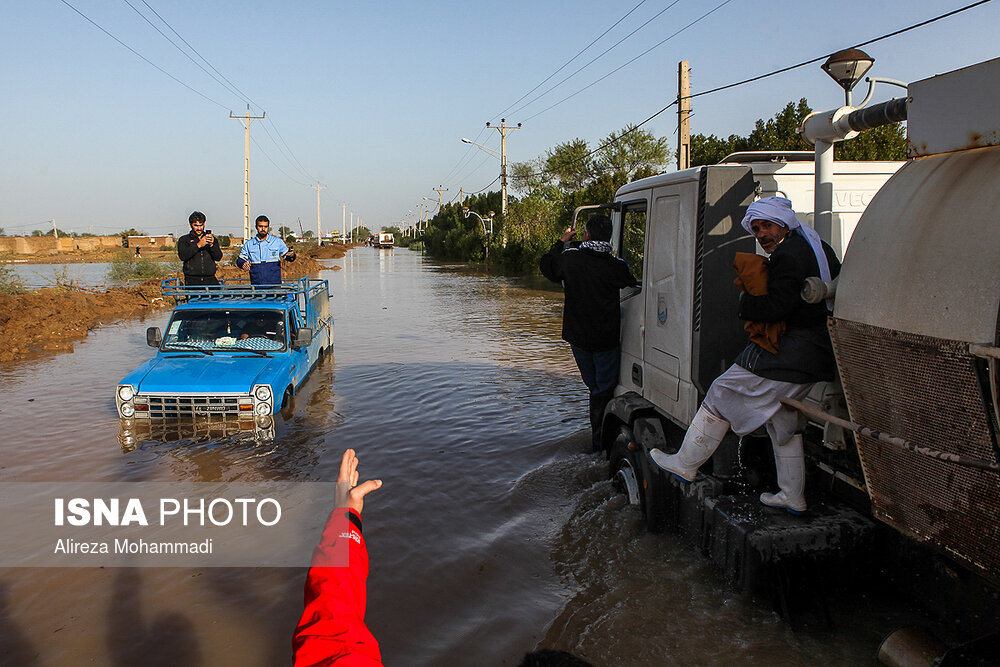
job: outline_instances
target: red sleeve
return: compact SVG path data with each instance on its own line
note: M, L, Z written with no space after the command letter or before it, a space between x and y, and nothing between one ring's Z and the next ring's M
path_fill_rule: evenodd
M378 643L364 623L366 604L366 583L368 572L368 557L363 536L359 528L348 519L348 512L361 519L353 510L337 509L330 515L320 542L314 551L312 565L308 573L305 588L305 608L296 628L293 641L295 667L302 667L327 665L368 667L382 664ZM349 566L344 566L345 541L349 555ZM341 566L328 566L336 562Z

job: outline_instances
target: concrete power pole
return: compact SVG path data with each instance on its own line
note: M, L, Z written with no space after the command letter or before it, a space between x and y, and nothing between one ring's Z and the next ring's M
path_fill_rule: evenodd
M346 209L347 204L345 202L341 202L342 210L342 239L347 239L347 232L346 228L347 224ZM353 243L353 230L352 228L351 240Z
M249 198L250 176L250 125L253 120L263 119L267 113L259 117L250 116L249 104L247 110L244 116L235 116L230 112L230 119L239 119L244 126L245 130L245 139L244 164L245 168L244 197L244 224L243 237L244 241L250 238L250 209Z
M678 170L690 168L690 117L691 113L689 67L688 61L680 61L678 68L678 151L677 158Z
M319 246L322 246L321 220L320 211L320 189L326 189L326 186L322 186L318 183L315 187L317 191L317 242Z
M438 208L440 209L442 205L442 193L448 191L448 188L443 188L440 184L438 188L431 188L438 193Z
M502 194L501 213L505 218L507 210L507 169L506 146L506 137L509 131L517 129L521 129L521 123L518 123L516 127L505 125L505 119L501 118L501 127L492 126L492 128L497 130L501 135L501 184ZM491 124L487 122L485 127L490 128Z

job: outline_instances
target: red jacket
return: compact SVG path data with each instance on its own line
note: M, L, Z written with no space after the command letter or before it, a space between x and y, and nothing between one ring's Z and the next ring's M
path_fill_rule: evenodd
M366 547L361 531L360 515L352 510L341 508L331 513L319 544L314 550L312 563L305 585L305 606L295 631L293 642L295 667L322 666L328 665L373 667L382 665L378 643L364 623L366 604L366 582L369 568ZM349 567L345 561L344 554L348 554Z

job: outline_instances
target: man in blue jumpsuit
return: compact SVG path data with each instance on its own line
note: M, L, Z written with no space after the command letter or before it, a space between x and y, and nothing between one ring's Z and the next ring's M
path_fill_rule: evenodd
M289 262L294 261L296 256L294 251L290 250L281 238L269 235L269 220L266 216L262 215L255 220L257 235L244 243L236 263L239 268L249 271L250 280L252 285L275 285L281 283L281 274L280 263L282 259Z

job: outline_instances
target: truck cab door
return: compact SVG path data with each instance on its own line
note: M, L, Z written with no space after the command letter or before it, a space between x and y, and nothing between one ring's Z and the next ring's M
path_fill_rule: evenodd
M624 391L634 391L641 394L643 390L643 358L645 305L642 287L627 287L620 291L620 302L622 314L621 329L621 353L619 387ZM613 215L614 228L613 241L617 253L628 265L633 276L643 285L645 280L644 251L646 232L646 218L647 200L644 198L625 202Z

